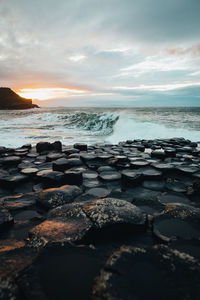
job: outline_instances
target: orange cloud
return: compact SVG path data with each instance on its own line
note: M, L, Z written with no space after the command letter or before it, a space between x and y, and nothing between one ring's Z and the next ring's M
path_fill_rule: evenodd
M189 54L193 56L200 56L200 44L187 48L177 48L167 49L168 54L173 55L184 55Z

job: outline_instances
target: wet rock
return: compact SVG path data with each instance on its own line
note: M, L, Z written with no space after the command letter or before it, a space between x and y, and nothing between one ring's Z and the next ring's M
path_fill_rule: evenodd
M194 173L198 171L198 168L197 167L187 166L179 166L175 168L177 169L177 170L185 174L188 174L189 175Z
M142 160L134 160L136 161L131 161L130 166L132 167L130 168L137 169L138 169L142 167L148 166L150 163L148 161Z
M153 163L152 166L158 170L166 173L172 172L174 170L174 166L172 164L168 163Z
M105 172L101 172L99 175L100 179L101 179L105 181L110 181L117 180L121 179L121 174L119 172L115 171L103 171Z
M76 241L81 240L88 232L93 226L91 222L86 215L82 209L83 204L79 203L73 203L66 205L60 206L50 212L48 219L43 222L32 229L29 234L34 244L34 240L38 241L42 240L44 243L51 242L57 242Z
M149 167L145 167L147 168L142 168L137 172L140 172L142 176L144 179L145 180L151 180L162 179L162 172L153 168Z
M71 167L81 166L83 165L82 161L80 159L74 158L68 159L62 158L60 159L59 159L53 162L53 170L55 171L59 171L63 172L67 170L68 169L73 168Z
M18 175L10 175L3 178L1 178L1 182L3 182L5 188L9 188L13 189L24 183L28 180L28 177L24 175L20 174Z
M83 180L82 172L81 170L74 168L72 168L64 172L64 179L66 184L75 185L81 185Z
M97 199L98 198L103 198L107 197L110 193L108 189L104 188L94 188L90 189L85 193L92 196Z
M5 209L1 207L0 208L0 233L10 226L12 223L13 225L13 218L7 209Z
M19 170L20 169L35 168L35 164L30 162L24 162L22 161L18 166Z
M36 192L37 193L42 191L43 189L43 185L40 183L39 183L33 186L33 192Z
M36 168L26 168L21 170L21 174L29 176L32 176L36 174L39 170Z
M65 185L59 188L52 188L44 190L43 191L39 193L37 200L38 204L39 203L47 209L51 209L58 206L68 203L73 202L75 198L81 194L83 192L77 186L73 186Z
M189 200L185 195L177 193L170 192L166 192L164 193L158 197L158 199L160 202L165 204L166 203L180 203L189 204L190 202Z
M143 247L123 246L112 254L96 279L96 282L93 289L93 299L162 299L184 299L187 294L187 299L197 299L200 291L200 279L199 263L196 259L189 255L167 247L162 245L158 246L157 245L153 247Z
M84 179L97 179L98 177L98 173L95 171L89 170L87 170L82 173L84 174L82 174Z
M15 221L20 221L35 220L40 220L42 217L37 211L33 210L26 210L21 212L20 212L15 215L14 218Z
M56 151L62 151L62 143L59 141L55 141L55 142L51 144L51 148Z
M44 170L37 173L37 178L39 178L41 182L44 186L45 187L56 187L62 185L64 183L64 179L65 177L63 173L58 171L46 170Z
M163 181L156 181L150 180L152 181L145 180L142 185L145 188L156 191L163 191L165 187L165 182Z
M38 153L46 151L50 151L51 149L51 144L48 142L39 142L38 144L37 142L36 149Z
M73 148L69 147L71 148L65 148L64 147L63 152L67 154L67 155L76 154L80 152L80 150Z
M31 209L36 203L36 195L33 193L28 193L26 194L21 194L13 196L6 196L1 199L4 207L10 211L22 210L27 209Z
M115 169L109 166L101 166L103 167L99 167L97 171L98 171L98 173L110 171L117 171Z
M145 218L140 209L134 205L125 201L117 199L111 198L104 198L102 199L95 200L89 203L84 206L84 210L89 217L94 223L97 228L101 228L106 227L112 225L120 224L139 225L145 225Z
M153 225L155 230L156 230L166 237L171 238L173 237L185 239L200 239L200 209L184 204L178 203L168 203L166 206L164 211L160 215L156 216Z
M46 161L48 162L56 160L61 158L64 157L64 154L60 153L51 153L46 156Z
M142 175L136 171L132 170L123 170L121 173L122 177L122 181L123 185L131 186L135 186L140 184L142 180Z
M164 150L163 151L159 150L155 150L151 152L151 157L153 158L156 157L154 158L164 159L166 156L166 154Z
M87 189L88 188L92 188L99 187L103 185L99 180L95 179L89 179L87 180L87 179L82 181L84 182L82 183L83 187Z
M171 191L181 193L186 193L187 191L187 187L184 183L178 182L167 182L166 184L166 188Z
M7 166L14 166L18 165L21 161L21 157L17 156L7 156L9 157L2 158L1 161L2 165Z
M79 150L82 151L87 151L87 144L76 143L75 145L74 143L74 148Z

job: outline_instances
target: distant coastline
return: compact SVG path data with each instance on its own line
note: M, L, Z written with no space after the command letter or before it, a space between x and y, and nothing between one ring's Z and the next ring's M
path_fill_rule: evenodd
M31 99L26 99L18 95L13 91L9 88L5 87L0 87L0 110L11 110L26 109L35 108L39 108L39 106L37 104L33 104Z

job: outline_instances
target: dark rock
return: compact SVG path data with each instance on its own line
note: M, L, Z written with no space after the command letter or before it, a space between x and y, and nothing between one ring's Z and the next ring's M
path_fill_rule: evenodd
M24 175L20 174L16 175L12 175L6 176L0 180L1 184L3 183L3 186L6 188L10 188L12 189L24 183L28 180L28 177Z
M101 199L95 200L89 203L84 206L84 210L89 217L94 223L97 228L103 228L109 226L118 224L141 225L145 225L145 220L144 216L139 208L132 204L122 200L111 198L105 198Z
M165 204L166 203L180 203L189 204L190 202L188 198L182 194L169 192L170 193L166 192L164 193L158 197L158 199L160 202Z
M44 206L44 207L48 209L52 208L68 203L73 202L75 198L81 194L83 192L77 186L73 186L65 185L59 188L52 188L44 190L38 194L37 202Z
M176 237L186 239L200 239L200 209L184 204L178 203L168 203L165 208L162 214L156 216L153 225L155 229L163 235L169 238Z
M14 196L7 196L2 198L2 202L4 207L10 211L23 210L27 209L31 209L36 203L36 195L33 193L30 193L26 194L21 194Z
M44 170L37 173L37 178L39 178L41 182L46 188L49 187L56 187L62 185L64 182L64 174L61 172L57 171L45 170Z
M55 142L51 144L51 148L56 151L62 151L62 143L59 141L55 141Z
M21 158L18 156L10 156L6 157L1 160L1 163L5 166L14 166L18 165L21 161Z
M13 218L7 209L1 208L0 206L0 233L9 226L13 223Z
M110 193L108 189L104 188L94 188L90 189L85 193L92 196L97 199L98 198L103 198L107 197Z
M168 163L152 163L152 166L158 170L164 172L168 173L173 171L174 170L174 166L172 164Z
M82 184L83 178L82 174L83 172L77 168L78 169L74 168L72 168L64 172L64 179L66 184L74 185L78 185Z
M148 167L144 168L146 167L139 169L139 171L145 180L148 179L146 180L162 179L162 172L150 167Z
M134 160L136 161L131 161L130 166L131 164L131 168L138 169L142 167L148 166L150 163L148 161L142 160Z
M199 262L191 256L186 254L162 245L157 245L153 247L124 246L113 253L106 263L104 268L100 271L100 275L96 278L96 282L93 288L93 299L162 299L166 300L171 299L184 299L186 294L188 300L197 299L200 292L200 279Z
M61 158L64 157L64 154L60 153L49 153L46 158L47 163L48 162L56 160Z
M186 193L187 191L187 187L184 183L180 182L167 182L166 184L166 188L171 191L181 193Z
M163 181L151 181L153 180L149 181L145 180L142 185L143 185L143 187L151 190L158 191L163 191L165 187L165 182Z
M27 109L39 107L35 104L32 104L32 100L30 99L26 99L22 97L21 97L9 88L0 87L0 108L1 110L10 109L14 109L12 110L19 109Z
M83 172L83 178L86 179L97 179L98 175L98 173L94 171L88 170L87 170Z
M175 168L177 169L177 170L185 174L189 174L189 175L194 173L198 171L198 168L197 167L187 166L179 166Z
M24 168L26 169L22 169L21 172L23 175L32 176L36 174L39 170L36 168Z
M37 142L36 149L38 153L46 151L50 151L52 148L50 143L48 142L39 142L38 144Z
M163 159L167 156L166 155L165 151L157 150L155 150L151 152L151 157L155 158L154 157L156 158Z
M55 171L59 171L63 172L66 171L66 170L76 166L79 166L83 165L82 161L79 159L74 158L70 159L60 158L62 159L59 159L53 162L53 170Z
M42 240L46 242L56 242L73 241L77 241L82 239L88 232L92 228L93 224L86 215L82 208L83 208L83 204L79 203L73 203L66 205L60 206L55 209L50 211L48 219L43 222L32 229L29 234L33 242Z
M42 191L43 189L43 185L41 183L37 183L39 184L34 185L32 189L34 190L32 191L37 193Z
M141 183L142 179L142 175L136 171L130 170L124 170L121 172L122 178L122 182L124 185L131 186L135 186Z
M84 188L93 188L102 186L102 184L99 180L95 179L86 179L85 181L84 179L82 184Z
M74 143L74 148L79 150L82 151L87 151L87 144L76 143L75 145Z
M101 166L103 167L99 167L97 171L98 171L98 173L104 172L107 171L117 171L115 169L109 166Z
M119 172L115 171L104 171L106 172L101 172L99 175L100 178L105 181L110 181L117 180L121 179L121 174Z

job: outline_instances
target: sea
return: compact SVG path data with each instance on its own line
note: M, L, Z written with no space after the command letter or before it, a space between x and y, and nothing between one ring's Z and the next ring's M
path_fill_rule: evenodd
M35 144L40 141L46 141L50 142L59 140L66 145L71 145L77 142L91 144L103 144L101 143L113 144L130 139L144 139L148 140L153 139L161 139L178 137L182 137L196 142L200 142L200 107L153 107L131 108L76 108L62 107L46 108L47 107L27 110L8 110L0 111L0 146L13 147L19 147L28 143Z

